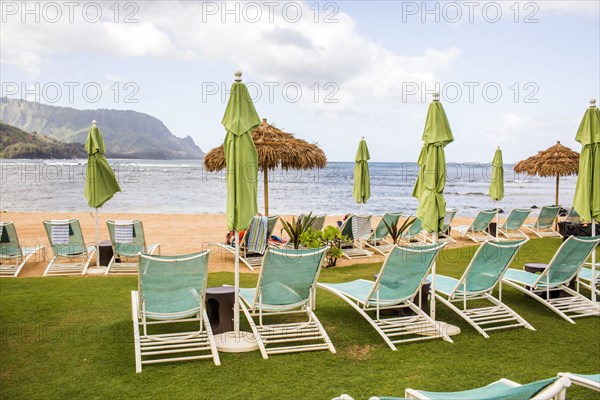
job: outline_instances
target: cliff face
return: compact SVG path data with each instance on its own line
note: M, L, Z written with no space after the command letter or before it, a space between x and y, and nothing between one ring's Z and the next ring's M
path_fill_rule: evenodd
M6 124L0 123L0 158L17 158L40 159L56 158L61 159L84 158L88 156L81 144L75 143L63 143L51 138L40 135L35 132L29 133L23 131L15 127Z

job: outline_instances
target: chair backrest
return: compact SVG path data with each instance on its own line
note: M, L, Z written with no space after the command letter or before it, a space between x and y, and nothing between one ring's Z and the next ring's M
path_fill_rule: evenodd
M420 246L418 247L400 247L395 245L387 256L383 264L376 281L371 291L366 298L366 302L383 301L390 301L401 302L411 298L418 292L434 261L439 251L446 243Z
M531 212L531 209L520 209L514 208L516 209L512 209L504 224L505 229L509 230L513 230L520 229Z
M535 224L538 229L551 228L554 222L557 217L559 212L562 207L560 206L543 206L538 216L537 220Z
M72 220L44 220L43 222L49 242L55 256L60 256L64 257L69 256L87 254L87 248L82 233L80 223L76 218ZM63 233L66 235L63 237Z
M313 215L311 212L311 218L312 216L313 220L309 226L311 228L317 231L318 231L322 230L324 225L327 214ZM303 214L300 214L299 218L300 222L304 218L308 217L309 214Z
M19 242L18 237L15 226L12 222L0 222L0 257L18 257L22 256L22 251Z
M577 223L577 224L581 223L581 220L579 215L573 207L572 207L569 212L565 220L567 222L573 223Z
M397 225L399 218L402 214L402 212L395 213L385 213L372 233L370 239L373 240L380 240L384 238L389 234L387 226L384 224L387 223L390 227Z
M198 312L203 311L206 285L208 274L208 261L209 251L176 256L149 255L141 254L139 261L139 275L138 284L144 311L153 314L163 314L164 318L168 318L168 314L180 314ZM197 300L190 303L190 294Z
M458 209L454 208L456 209L450 209L446 210L446 214L443 222L444 226L443 231L446 231L450 226L454 218L458 211Z
M571 236L562 243L547 267L537 280L535 284L548 284L551 286L555 286L569 282L574 278L600 241L600 236L590 237L577 237Z
M478 249L473 257L459 282L454 290L454 293L460 292L462 294L473 294L487 292L494 288L515 257L522 245L528 241L528 238L523 240L500 242L484 242Z
M470 228L473 232L481 232L487 229L489 225L492 221L496 214L496 210L482 210L478 212L476 217L473 221Z
M353 215L352 222L352 231L354 239L367 239L370 237L372 228L371 227L371 221L372 215Z
M420 234L423 229L422 224L419 218L413 217L414 221L409 227L406 231L403 232L402 237L406 239L411 239L415 237Z
M343 221L342 225L340 228L342 235L347 236L350 240L354 240L353 232L352 227L352 221L354 217L354 215L350 215L345 221Z
M279 219L279 216L277 215L273 215L275 216L270 216L268 217L267 232L267 239L270 238Z
M139 253L144 253L147 251L142 222L140 220L126 221L119 221L107 220L106 222L112 244L116 256L135 256ZM125 230L129 229L131 234L129 236L125 235L120 235L118 231L123 229Z
M264 255L256 292L253 304L261 304L273 306L294 307L306 304L309 300L310 294L315 285L328 248L323 247L310 249L288 249L268 248Z

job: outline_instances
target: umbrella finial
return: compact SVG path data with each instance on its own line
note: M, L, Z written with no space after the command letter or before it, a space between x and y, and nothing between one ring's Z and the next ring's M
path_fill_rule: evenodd
M433 95L433 101L439 101L439 99L440 93L438 92L434 92Z
M596 99L595 98L591 98L593 99L590 99L590 105L591 107L595 107L596 103Z
M557 144L560 144L560 141L558 139Z
M365 137L363 136L362 135L361 140L365 140Z
M500 148L500 146L497 146L498 151Z
M96 120L93 120L92 123L93 125L97 125L97 124Z
M241 82L242 78L241 80L242 73L241 71L236 71L234 74L236 83L237 82Z
M266 118L262 118L262 123L266 124L267 123L267 119Z

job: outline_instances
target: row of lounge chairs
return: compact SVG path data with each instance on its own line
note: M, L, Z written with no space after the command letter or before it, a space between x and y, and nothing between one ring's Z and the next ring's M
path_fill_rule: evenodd
M535 331L533 326L502 301L502 285L507 284L536 299L570 323L576 318L600 315L600 306L588 299L576 289L569 289L569 283L578 277L583 265L600 241L599 237L587 238L569 237L560 247L543 273L538 275L508 267L526 241L485 242L479 247L460 279L439 275L431 276L431 268L444 243L416 246L392 246L375 281L360 279L347 282L317 282L327 248L308 249L266 248L256 288L240 288L242 307L264 358L272 354L318 350L335 352L335 348L315 313L317 287L333 293L352 307L370 324L393 351L402 343L435 339L452 342L448 326L433 319L420 308L420 292L426 279L437 281L435 296L486 338L494 330L522 327ZM140 255L139 289L131 294L136 352L136 371L141 372L143 364L206 357L219 364L215 341L205 315L204 302L209 251L177 257ZM180 333L149 333L150 320L157 323L182 322L189 318L199 323L197 330ZM566 292L569 296L555 298L549 294L556 291ZM393 317L387 314L387 310L395 310ZM483 299L492 305L482 306ZM306 318L299 321L297 314Z
M586 375L570 373L558 373L557 377L542 380L526 384L522 384L503 378L484 387L457 392L432 392L421 390L417 390L409 388L405 390L404 397L372 397L368 400L392 400L411 399L434 400L454 400L477 399L518 399L549 400L551 399L562 400L566 399L566 393L568 388L573 384L575 384L600 393L600 374L590 375ZM354 400L348 395L345 394L332 400Z
M43 224L52 250L52 256L42 276L53 276L86 275L89 265L96 252L96 246L87 244L84 239L80 224L76 218L71 220L44 220ZM153 254L160 249L160 244L146 244L142 222L138 220L124 221L106 220L113 249L113 255L104 274L138 274L138 253ZM28 248L21 246L14 224L9 222L0 223L0 277L17 277L25 264L33 255L43 250L43 247Z

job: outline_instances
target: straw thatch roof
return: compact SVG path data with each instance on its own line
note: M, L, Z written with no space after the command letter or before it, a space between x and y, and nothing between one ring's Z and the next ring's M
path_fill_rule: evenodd
M531 175L537 175L542 177L557 176L563 176L574 175L578 173L579 161L579 153L578 153L563 145L562 146L558 140L557 144L543 151L538 152L538 154L520 162L515 165L514 170L517 173L525 173Z
M316 144L312 144L297 138L293 135L282 131L275 127L267 123L267 119L263 119L262 122L252 133L253 140L255 144L258 155L259 166L262 170L263 168L272 169L280 167L286 170L291 169L301 170L326 167L327 161L325 154ZM225 161L223 144L207 153L204 158L204 166L209 171L216 171L225 169Z

